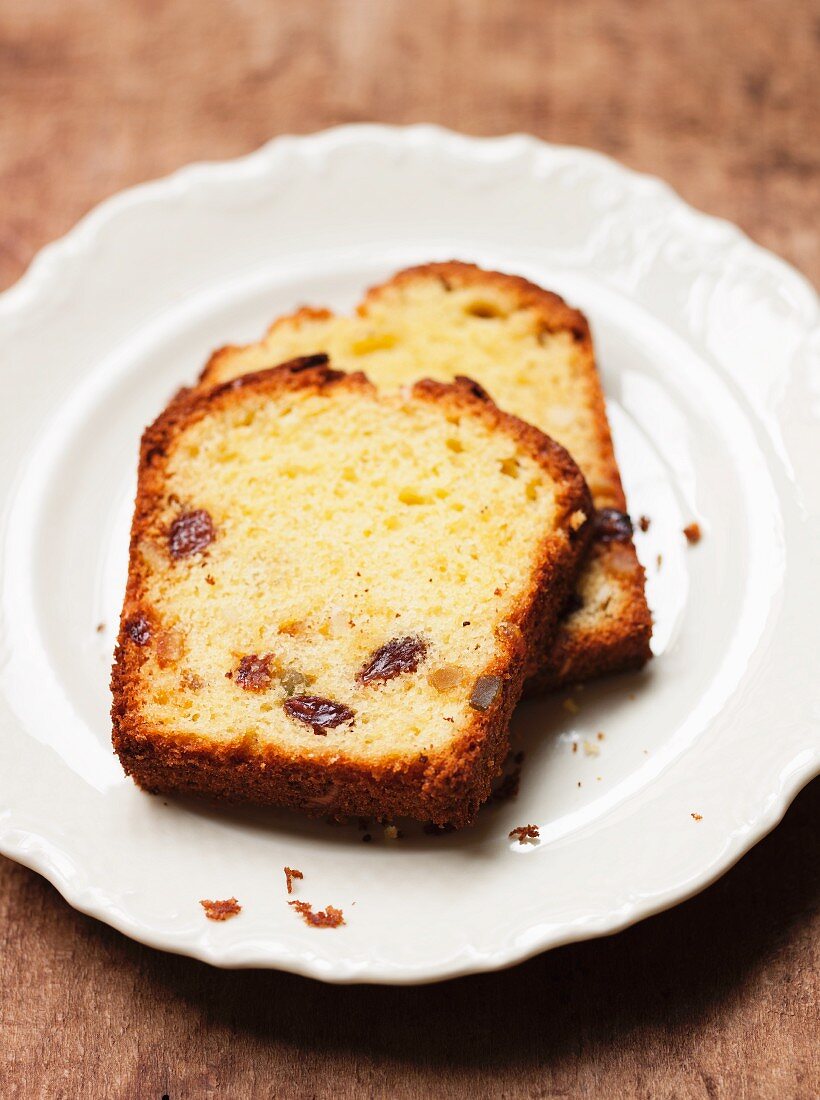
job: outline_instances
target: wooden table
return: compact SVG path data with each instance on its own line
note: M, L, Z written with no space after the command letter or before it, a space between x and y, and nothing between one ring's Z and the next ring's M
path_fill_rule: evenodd
M701 4L645 0L282 0L93 2L89 0L2 0L0 21L0 285L11 284L42 245L66 231L91 205L121 188L197 159L243 154L277 133L307 131L351 120L434 121L477 134L527 130L551 140L593 146L667 179L694 205L733 220L816 279L820 272L817 219L820 6L812 0L715 0ZM335 988L272 972L225 973L145 949L71 910L41 877L0 860L0 1095L4 1097L228 1098L257 1096L806 1098L818 1095L819 784L802 793L778 830L704 895L613 938L561 949L505 973L417 989Z

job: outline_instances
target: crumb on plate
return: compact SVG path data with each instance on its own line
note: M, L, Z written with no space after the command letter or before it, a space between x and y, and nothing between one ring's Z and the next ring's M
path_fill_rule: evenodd
M293 880L297 879L302 880L304 876L301 870L284 866L284 872L286 880L287 894L293 894Z
M293 900L287 903L294 907L308 925L314 927L324 927L335 928L346 923L344 919L342 910L329 905L325 909L314 912L310 902L298 900Z
M241 912L241 906L235 897L223 900L210 900L204 899L199 902L204 909L207 919L215 921L224 921L229 919Z
M519 844L523 844L528 840L537 840L540 834L538 825L528 824L525 826L520 826L513 829L509 834L509 839L517 839Z

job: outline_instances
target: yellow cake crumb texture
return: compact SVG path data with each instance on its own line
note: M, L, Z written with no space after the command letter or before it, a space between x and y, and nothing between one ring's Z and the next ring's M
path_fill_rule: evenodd
M441 404L395 395L379 399L341 388L332 397L310 390L232 403L182 429L168 456L162 504L136 550L146 571L144 598L151 636L141 670L143 718L152 729L218 743L272 744L300 755L332 760L338 753L373 764L442 748L475 718L476 687L515 631L504 626L533 595L527 590L555 520L557 490L543 466L508 433L495 430L480 417L446 414ZM324 728L314 729L297 707L304 697L328 700L339 707ZM382 679L385 645L401 645L407 672Z
M584 474L597 507L621 507L620 490L614 482L610 443L602 441L597 408L598 375L587 361L588 353L568 330L547 331L541 312L533 306L522 308L517 288L488 280L480 285L450 286L432 273L386 285L366 300L356 316L336 316L307 310L279 320L261 342L220 355L207 381L220 382L303 355L325 351L336 367L348 371L363 370L378 387L386 391L406 386L423 377L450 382L456 375L467 375L482 384L499 407L535 425L570 451Z

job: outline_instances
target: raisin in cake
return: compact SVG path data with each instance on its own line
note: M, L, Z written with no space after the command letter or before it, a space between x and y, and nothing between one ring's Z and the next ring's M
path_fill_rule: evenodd
M363 374L342 374L317 356L252 375L176 401L143 436L127 589L112 679L114 746L126 771L147 790L187 792L294 807L313 813L391 816L401 814L461 825L473 818L506 754L508 720L523 686L526 655L543 643L571 588L593 525L591 501L582 475L564 450L535 428L499 411L478 386L464 378L452 384L424 380L401 394L380 395Z
M605 673L640 667L650 656L651 619L644 596L644 573L636 555L586 318L556 296L520 278L454 262L409 269L369 292L353 317L335 316L325 310L304 309L275 323L261 342L244 347L227 347L214 354L200 381L204 387L307 353L326 351L338 367L348 370L363 369L382 390L405 385L424 375L446 381L466 373L485 387L500 407L532 423L566 447L586 476L599 516L597 538L553 644L535 660L530 688L543 690Z

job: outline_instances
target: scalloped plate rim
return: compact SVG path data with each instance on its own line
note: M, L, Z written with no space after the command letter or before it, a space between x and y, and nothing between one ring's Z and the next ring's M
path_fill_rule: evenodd
M820 770L820 751L784 759L761 804L760 816L740 824L728 835L721 856L704 867L696 879L647 898L633 893L617 914L604 911L522 948L506 943L501 949L477 954L466 946L444 964L390 967L342 959L330 964L308 951L296 956L290 949L256 948L254 941L242 941L233 951L245 950L241 960L218 955L201 942L179 943L176 935L144 926L115 906L102 889L83 882L68 852L32 829L19 836L7 814L0 815L0 852L45 876L75 909L105 922L138 942L228 968L275 968L336 983L365 982L399 984L417 984L511 966L553 947L614 933L689 898L714 882L779 823L795 796ZM163 177L128 188L94 206L67 234L42 248L18 281L0 295L0 319L11 319L26 312L59 273L60 265L80 261L93 250L99 235L121 210L163 197L201 181L261 166L285 143L330 147L363 139L404 144L437 142L469 153L502 148L527 150L532 156L553 154L585 161L656 192L694 224L719 231L725 241L742 244L751 259L791 284L817 310L817 295L804 275L757 243L730 221L695 210L661 179L629 168L598 151L567 145L554 145L522 133L479 138L425 124L403 127L374 124L350 124L307 135L280 135L243 157L190 164ZM806 340L813 329L806 325ZM70 874L60 867L69 863Z

